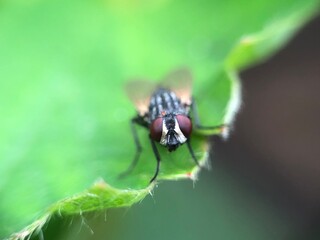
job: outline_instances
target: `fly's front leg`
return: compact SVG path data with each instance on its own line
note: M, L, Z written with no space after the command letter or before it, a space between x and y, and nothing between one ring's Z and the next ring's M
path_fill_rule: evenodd
M196 128L202 130L219 130L220 134L226 126L226 125L223 124L215 126L205 126L201 125L198 113L196 104L194 99L192 99L192 102L190 106L193 116L195 125Z
M127 170L120 174L119 176L120 178L125 176L132 172L132 171L135 167L140 157L142 150L142 149L138 136L136 129L136 125L140 124L141 120L139 116L132 119L130 124L131 130L134 140L134 142L136 146L136 150L134 158Z
M151 184L154 180L155 180L158 175L160 167L160 155L157 148L155 143L150 136L149 136L152 148L156 158L157 163L156 170L154 175L150 181Z
M194 161L198 167L201 167L201 164L200 166L199 162L196 157L190 143L190 139L188 139L186 143L187 143L187 146L190 153Z

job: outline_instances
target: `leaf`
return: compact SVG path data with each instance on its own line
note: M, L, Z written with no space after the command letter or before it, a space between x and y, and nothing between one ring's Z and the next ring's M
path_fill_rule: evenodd
M147 185L155 170L155 160L149 144L146 129L139 129L139 136L144 150L137 168L126 178L119 180L117 175L125 170L132 160L135 150L128 121L136 114L133 106L124 93L123 88L128 78L145 77L155 80L160 79L172 70L185 65L194 73L194 96L197 102L200 118L204 125L218 125L224 122L230 122L239 104L239 83L237 79L237 71L269 56L287 41L298 28L314 14L318 1L257 1L250 3L246 1L154 1L150 2L128 1L34 1L6 1L1 4L0 27L0 74L1 78L0 89L1 112L0 125L0 154L1 158L0 179L1 203L0 238L23 229L11 238L24 238L37 231L55 214L72 214L114 207L128 206L142 199L153 188ZM185 145L177 151L169 154L164 148L159 148L162 160L161 170L158 180L195 177L196 168ZM192 144L198 159L205 159L207 152L207 142L203 132L196 132L192 137Z

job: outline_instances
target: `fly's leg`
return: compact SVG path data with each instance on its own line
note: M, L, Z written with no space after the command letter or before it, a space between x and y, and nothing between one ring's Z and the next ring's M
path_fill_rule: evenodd
M134 117L136 118L131 119L131 125L130 123L131 130L134 140L134 142L136 146L136 150L134 158L127 170L120 174L119 176L120 178L125 176L132 172L132 171L135 167L138 161L142 151L142 149L137 133L136 128L136 124L139 124L140 120L139 122L140 118L138 117Z
M202 130L218 130L220 134L226 126L227 125L223 124L215 126L205 126L201 125L198 113L196 104L194 99L192 99L192 103L190 106L193 115L195 126L196 128ZM187 146L190 153L193 159L197 166L201 168L202 167L196 157L190 143L190 137L187 141Z
M152 148L156 158L157 163L156 170L154 175L150 181L151 184L154 180L155 180L158 175L160 167L160 155L154 141L152 140L150 136L149 136Z
M193 159L197 166L201 168L201 164L200 166L199 162L196 157L190 143L190 139L188 139L186 143L187 143L187 146L190 153Z
M190 105L191 111L192 111L195 124L195 126L197 129L204 130L219 130L219 132L223 132L221 131L227 126L223 124L215 126L205 126L201 125L198 113L196 104L194 99L192 99L192 104Z

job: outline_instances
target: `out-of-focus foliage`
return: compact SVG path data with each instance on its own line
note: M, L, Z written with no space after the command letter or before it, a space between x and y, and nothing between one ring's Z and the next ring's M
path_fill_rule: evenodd
M120 181L116 176L127 167L132 159L135 149L129 126L129 120L136 112L122 90L128 78L140 76L156 80L177 67L188 66L194 74L194 94L199 106L200 117L205 125L217 125L230 117L225 115L236 82L236 71L269 55L286 42L290 37L312 14L318 3L312 0L280 1L173 1L167 0L149 1L2 1L0 7L0 99L1 103L0 132L1 179L0 186L2 197L0 204L0 236L6 236L31 222L51 205L46 215L28 230L41 226L54 211L69 214L88 210L129 205L145 196L149 189L145 188L154 172L155 160L149 144L146 129L140 129L139 133L144 149L140 163L132 174ZM165 149L161 149L162 165L159 179L179 178L194 169L194 164L185 147L181 147L177 152L169 154ZM206 137L194 134L191 142L199 159L206 154ZM118 188L114 189L104 184L101 179ZM141 190L123 192L120 188ZM91 187L99 178L100 183Z

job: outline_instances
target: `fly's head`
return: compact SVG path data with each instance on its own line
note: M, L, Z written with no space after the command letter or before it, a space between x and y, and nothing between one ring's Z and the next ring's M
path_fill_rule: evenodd
M175 150L182 144L187 141L191 134L192 130L192 123L189 117L185 115L181 114L175 114L169 113L171 114L165 114L157 118L151 123L150 128L150 135L152 139L167 147L170 152Z

